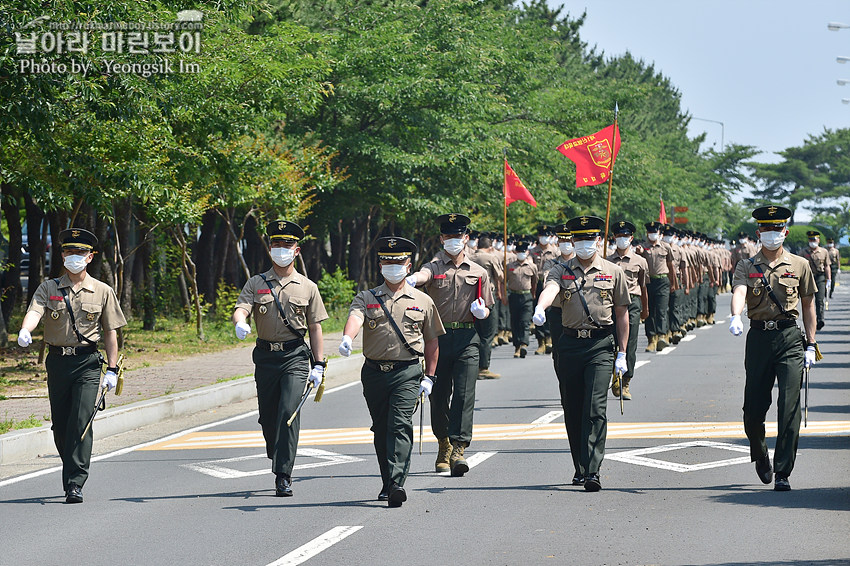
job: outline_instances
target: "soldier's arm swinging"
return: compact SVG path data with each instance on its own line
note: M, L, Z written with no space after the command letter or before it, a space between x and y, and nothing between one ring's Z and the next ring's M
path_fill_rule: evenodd
M546 284L538 299L537 306L539 308L546 309L552 304L559 291L559 285L554 281Z
M616 317L617 335L618 346L620 352L626 352L628 343L629 327L629 321L628 306L614 305L614 312Z
M425 342L424 354L425 362L425 374L431 376L435 375L439 354L439 340L436 338Z
M232 322L235 324L242 323L246 322L249 312L244 309L240 307L236 307L234 311L232 318Z
M313 354L313 360L320 361L324 359L323 344L323 335L321 323L312 323L308 325L310 346Z
M816 329L817 319L815 306L814 295L801 296L801 303L802 307L801 311L807 343L816 343Z
M38 325L42 316L41 314L35 311L30 311L26 313L21 328L25 329L31 333Z
M733 288L733 295L731 301L731 315L735 316L739 316L742 314L746 299L747 289L747 285L738 285Z
M107 360L107 367L113 368L117 366L118 358L118 347L117 330L106 330L103 335L103 339L105 347Z
M363 324L363 320L354 315L350 315L346 323L343 331L343 335L348 336L353 340L358 334Z

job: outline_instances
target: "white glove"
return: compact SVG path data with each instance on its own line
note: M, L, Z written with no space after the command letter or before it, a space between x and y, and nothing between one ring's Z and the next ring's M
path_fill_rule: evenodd
M107 371L104 375L101 385L101 388L106 387L107 391L111 391L117 384L117 380L118 378L116 373L112 371Z
M247 336L247 335L251 333L251 327L245 322L239 322L235 324L235 331L236 335L239 340L244 340Z
M815 364L816 358L816 352L814 346L807 346L804 356L804 364L806 369L808 369Z
M433 386L433 382L431 378L425 375L420 382L420 386L418 395L420 398L423 393L427 396L430 396Z
M416 287L417 279L415 275L410 275L405 278L405 280L410 286L415 287Z
M479 319L483 319L487 317L486 308L483 298L478 298L477 300L471 303L470 310L475 318Z
M24 328L21 328L18 334L17 342L20 346L25 348L32 344L32 337L30 331Z
M313 384L314 388L318 388L321 383L323 378L324 370L323 366L319 365L315 365L309 375L309 381Z
M538 305L535 309L532 320L536 326L542 326L546 321L546 315L545 310Z
M346 357L350 356L352 349L352 338L347 335L344 335L340 344L338 348L339 353L343 356Z
M617 355L614 366L616 373L620 375L627 373L628 369L625 352L619 352Z
M732 315L730 322L729 330L732 335L736 336L740 336L743 332L743 324L740 315Z

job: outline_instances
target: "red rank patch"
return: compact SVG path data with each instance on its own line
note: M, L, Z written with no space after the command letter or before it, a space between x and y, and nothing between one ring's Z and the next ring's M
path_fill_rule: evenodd
M575 280L575 276L573 275L562 275L561 278L563 280Z
M271 294L271 290L267 288L265 289L258 289L257 292L259 294Z
M433 276L434 279L446 279L446 274L438 274Z
M49 300L55 300L62 301L65 299L61 296L51 296L50 295Z
M756 273L749 273L749 278L761 278L762 276L762 274Z
M380 305L378 304L366 304L367 308L380 308Z
M515 268L509 268L509 271L513 272L514 270L515 272Z

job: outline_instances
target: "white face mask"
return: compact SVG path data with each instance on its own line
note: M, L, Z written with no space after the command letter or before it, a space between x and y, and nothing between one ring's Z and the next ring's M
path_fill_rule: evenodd
M478 240L470 240L467 242L467 246L472 249L476 248L478 243Z
M673 236L671 235L666 235L663 237L663 241L667 243L672 243L673 239Z
M406 277L408 266L403 264L388 264L381 267L381 272L384 278L390 283L395 284L401 282Z
M659 234L657 233L648 233L647 235L648 239L652 242L654 242L658 241L659 237Z
M455 256L459 254L463 250L464 244L462 238L452 238L443 242L443 246L446 252L450 255Z
M784 230L780 231L767 231L759 234L760 241L765 248L772 251L778 249L784 241L786 236Z
M574 253L574 245L570 242L559 242L559 249L562 255L569 255Z
M549 244L555 245L558 243L558 239L557 236L550 236L549 239Z
M525 252L519 252L518 254L517 252L517 257L518 261L522 262L523 261L527 258L527 253Z
M549 242L549 237L547 236L539 236L538 238L538 242L542 245L546 246Z
M63 263L66 269L73 274L77 274L81 272L85 269L87 265L87 260L86 262L87 255L70 255L65 257Z
M834 248L834 244L832 243L830 243L826 245L828 246L826 247L830 248Z
M616 241L616 247L623 250L627 249L630 246L632 239L631 237L617 237L615 241Z
M810 248L814 249L818 247L819 243L816 241L809 241L808 244Z
M746 243L746 239L740 239L738 240L739 244L743 244L742 245Z
M271 258L275 264L281 267L287 267L293 262L295 255L295 248L290 248L279 247L275 248L271 248Z
M596 242L595 240L581 240L574 243L574 245L576 254L579 258L584 259L588 259L592 258L597 251Z
M509 244L508 247L508 251L510 252L514 252L516 247L515 244Z

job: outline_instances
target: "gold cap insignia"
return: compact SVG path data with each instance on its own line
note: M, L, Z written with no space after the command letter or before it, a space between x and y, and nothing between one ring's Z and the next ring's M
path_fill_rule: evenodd
M79 230L72 230L71 235L76 238L77 237L78 237L80 233Z
M768 213L771 217L772 216L776 213L777 210L777 207L773 206L770 206L768 209Z
M391 248L395 247L397 243L397 240L395 239L390 239L388 242L388 247Z
M285 223L282 221L278 223L278 229L282 231L284 229Z
M453 213L451 214L450 214L448 219L450 223L454 223L456 219L457 215Z
M625 222L621 221L619 224L619 225L621 228L625 226Z
M580 223L583 227L584 226L588 223L588 218L584 216L582 217L581 218Z

